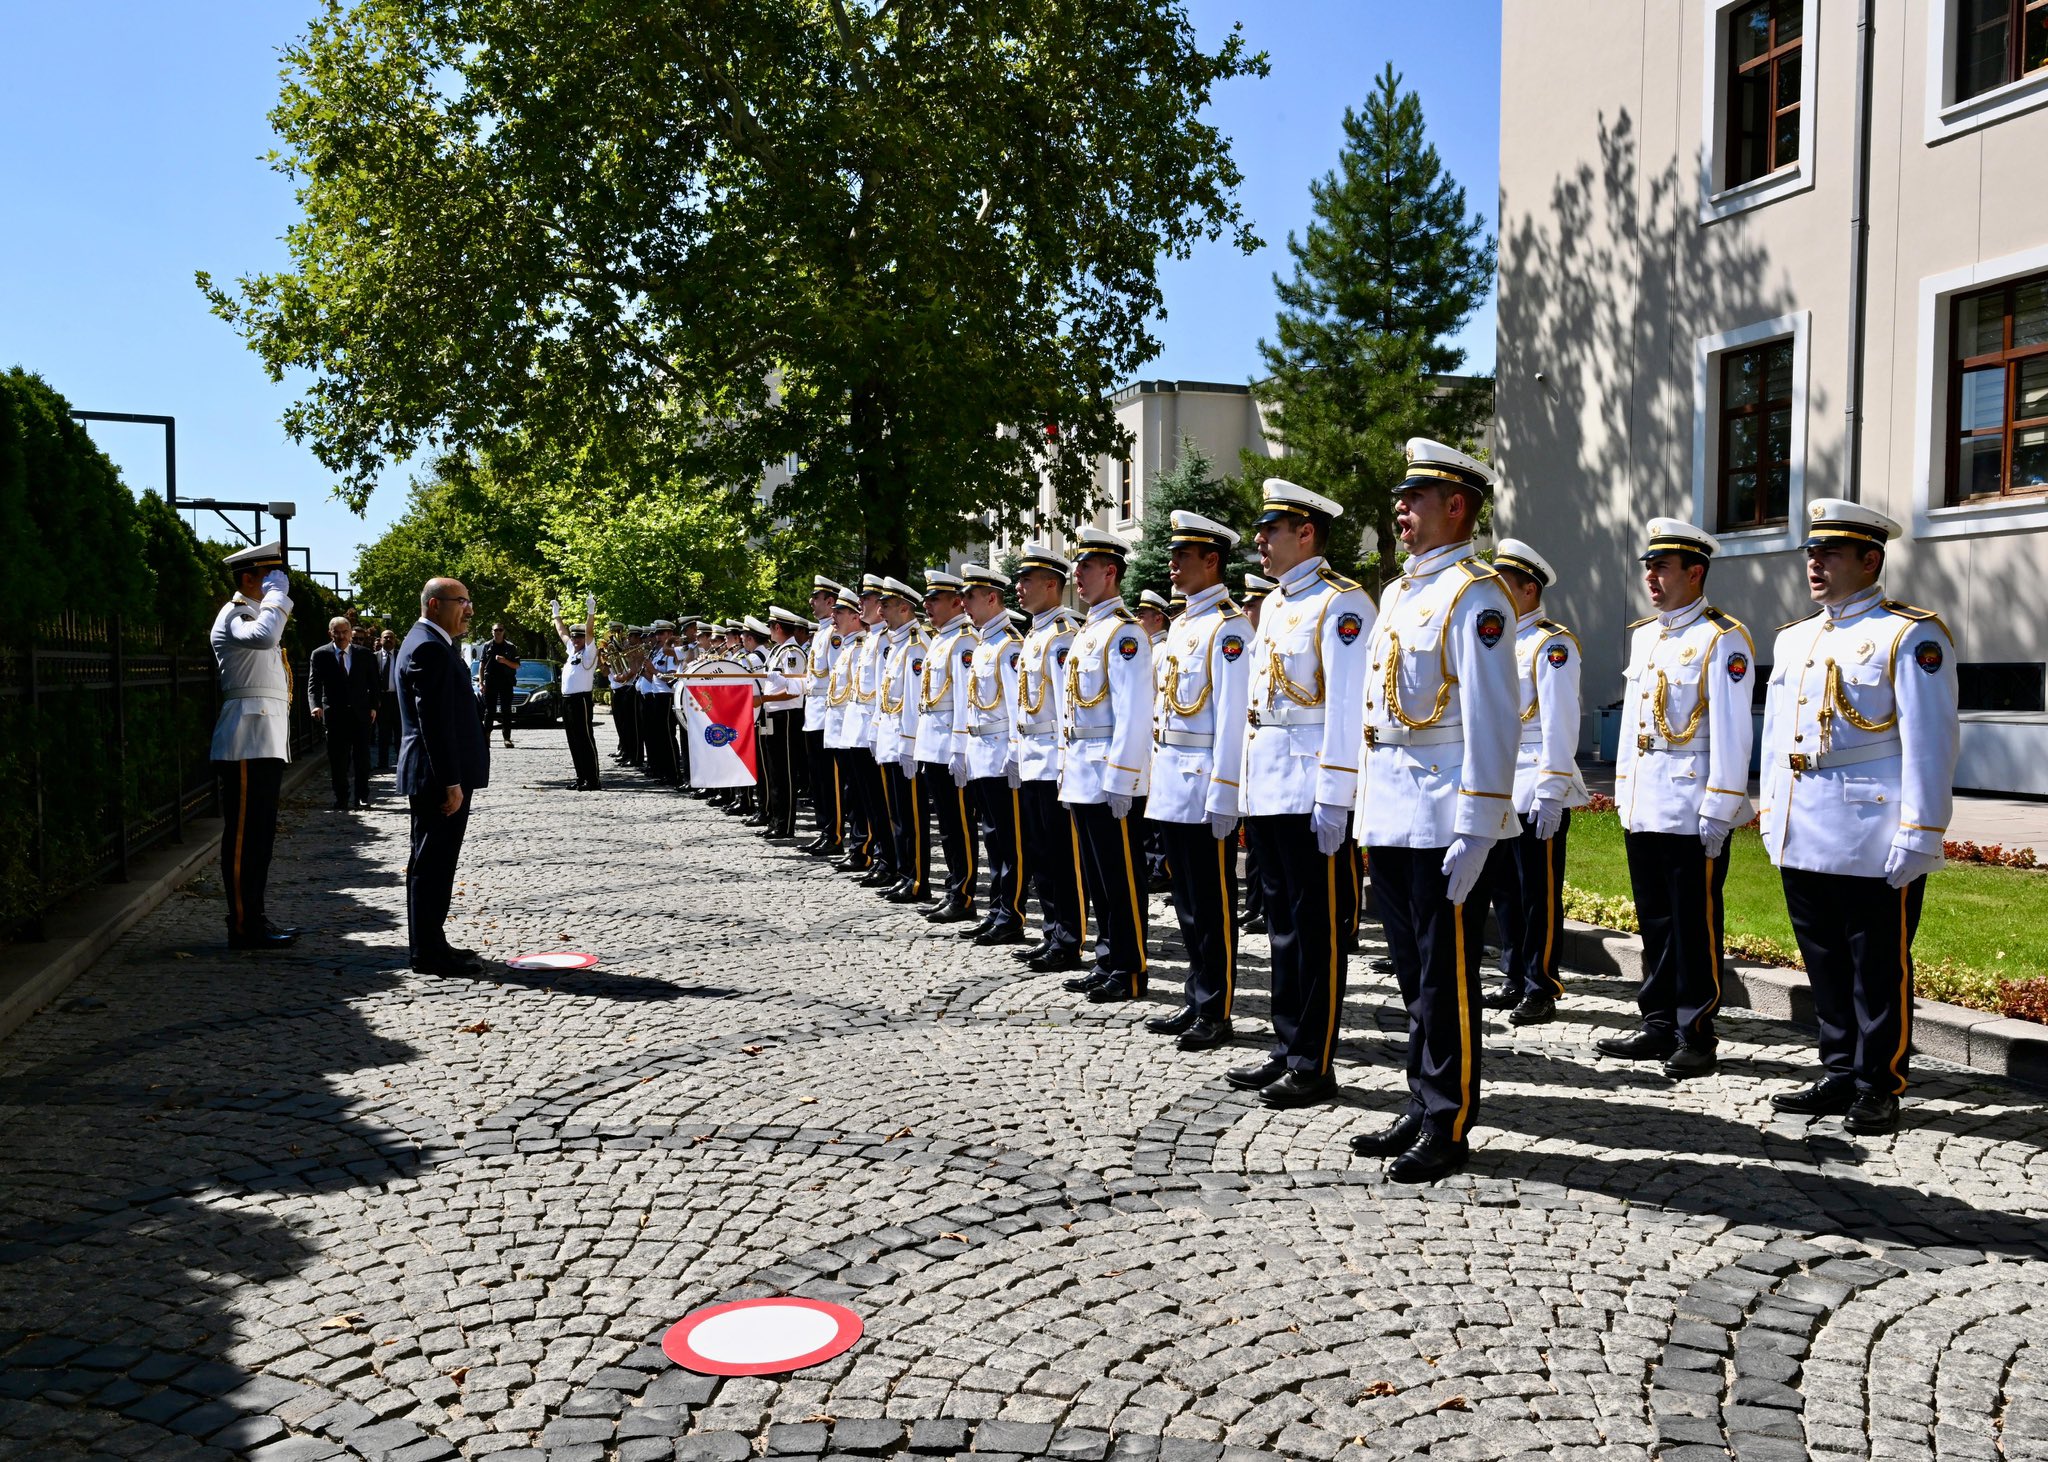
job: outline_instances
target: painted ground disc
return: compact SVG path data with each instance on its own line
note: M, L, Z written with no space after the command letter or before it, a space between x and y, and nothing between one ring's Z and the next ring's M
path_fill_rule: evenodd
M859 1316L841 1305L793 1296L742 1300L703 1308L674 1324L663 1337L662 1350L681 1367L703 1374L735 1376L778 1374L817 1365L842 1354L860 1339L864 1326Z
M520 970L571 970L592 968L599 963L599 957L592 953L573 951L553 951L521 955L506 960L508 968Z

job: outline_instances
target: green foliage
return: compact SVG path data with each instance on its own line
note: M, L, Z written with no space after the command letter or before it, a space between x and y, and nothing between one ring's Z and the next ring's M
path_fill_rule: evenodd
M155 603L155 586L143 556L134 500L111 462L95 446L83 426L69 416L69 402L38 377L16 367L0 377L0 563L6 564L11 614L33 623L86 606L79 586L92 581L91 613L146 616Z
M979 515L1021 527L1048 479L1066 516L1088 506L1094 457L1119 445L1108 388L1157 353L1158 261L1225 234L1249 252L1228 140L1199 117L1217 83L1267 70L1235 30L1214 54L1202 51L1179 0L1103 0L1081 8L1018 0L852 5L836 0L547 6L514 0L333 0L286 55L273 164L295 182L302 216L287 232L291 270L200 288L278 378L303 369L312 385L286 417L360 507L385 465L431 449L487 457L512 438L573 468L576 484L633 481L633 491L675 497L679 483L743 493L769 464L797 454L805 464L774 502L777 563L854 561L897 574L987 534ZM645 531L694 534L686 513L656 512Z
M1260 500L1248 494L1241 477L1217 477L1213 460L1190 438L1182 436L1175 468L1154 478L1147 490L1145 515L1138 542L1122 585L1124 600L1134 607L1143 591L1149 589L1171 597L1169 562L1172 511L1193 511L1238 531L1248 543ZM1225 554L1225 576L1234 592L1242 588L1242 565L1234 563L1236 555Z
M1447 343L1486 296L1494 270L1494 247L1479 217L1467 218L1464 191L1445 173L1436 150L1426 139L1421 103L1388 64L1361 112L1347 110L1338 167L1311 187L1315 218L1303 239L1287 239L1295 265L1292 281L1275 280L1281 303L1274 342L1260 342L1270 378L1253 388L1273 409L1271 427L1290 453L1285 475L1344 504L1330 556L1341 567L1359 561L1362 530L1371 529L1380 556L1366 564L1368 587L1376 589L1392 570L1392 491L1404 472L1404 441L1416 434L1467 445L1491 404L1485 385L1449 386L1440 379L1461 367L1465 354Z

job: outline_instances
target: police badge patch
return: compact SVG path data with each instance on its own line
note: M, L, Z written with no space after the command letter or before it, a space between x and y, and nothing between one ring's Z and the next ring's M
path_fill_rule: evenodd
M1554 669L1563 667L1569 662L1569 647L1560 642L1553 642L1546 652L1547 663Z
M1134 658L1138 650L1138 640L1133 636L1126 635L1117 643L1117 652L1120 657L1128 661Z
M1500 612L1492 609L1485 609L1479 614L1475 622L1477 636L1485 648L1491 649L1499 642L1503 635L1505 626L1504 618Z
M1068 646L1061 646L1056 651L1056 663L1063 667L1068 659Z
M1009 668L1014 671L1018 669L1020 662L1020 656L1018 652L1012 651L1009 656Z
M1240 636L1233 634L1224 637L1220 643L1220 650L1226 661L1235 662L1241 655L1244 649L1244 641Z
M913 677L922 675L924 668L924 660L921 656L912 660L910 672Z
M1731 681L1738 683L1744 679L1749 667L1749 662L1746 655L1739 651L1730 655L1726 663L1727 673Z
M1358 614L1346 613L1339 616L1336 627L1339 640L1347 646L1356 640L1362 629L1362 622Z
M970 666L972 658L972 647L964 647L961 651L960 658L960 662L963 667Z
M1914 648L1914 662L1922 671L1931 675L1937 673L1942 666L1944 658L1940 644L1930 639L1921 642Z

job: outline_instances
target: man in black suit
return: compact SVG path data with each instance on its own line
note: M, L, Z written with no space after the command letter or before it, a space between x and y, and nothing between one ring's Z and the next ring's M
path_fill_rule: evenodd
M308 696L312 717L323 725L336 811L369 807L370 741L376 716L377 670L373 655L353 643L354 625L345 615L330 620L330 642L315 649L309 661Z
M449 578L435 578L421 592L421 614L397 654L402 733L397 774L397 789L410 799L411 857L407 871L408 950L413 971L431 974L467 974L479 970L472 951L451 946L443 933L473 793L488 784L489 756L485 730L458 646L472 619L473 605L464 584Z
M381 634L376 654L379 690L376 732L376 770L385 770L395 764L400 725L396 676L399 642L393 630L385 629Z

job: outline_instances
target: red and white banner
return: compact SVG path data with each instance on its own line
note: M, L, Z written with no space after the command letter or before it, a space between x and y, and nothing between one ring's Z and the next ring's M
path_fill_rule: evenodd
M677 687L677 700L682 716L687 745L690 783L699 788L753 787L759 779L753 705L756 681L752 676L686 675Z

